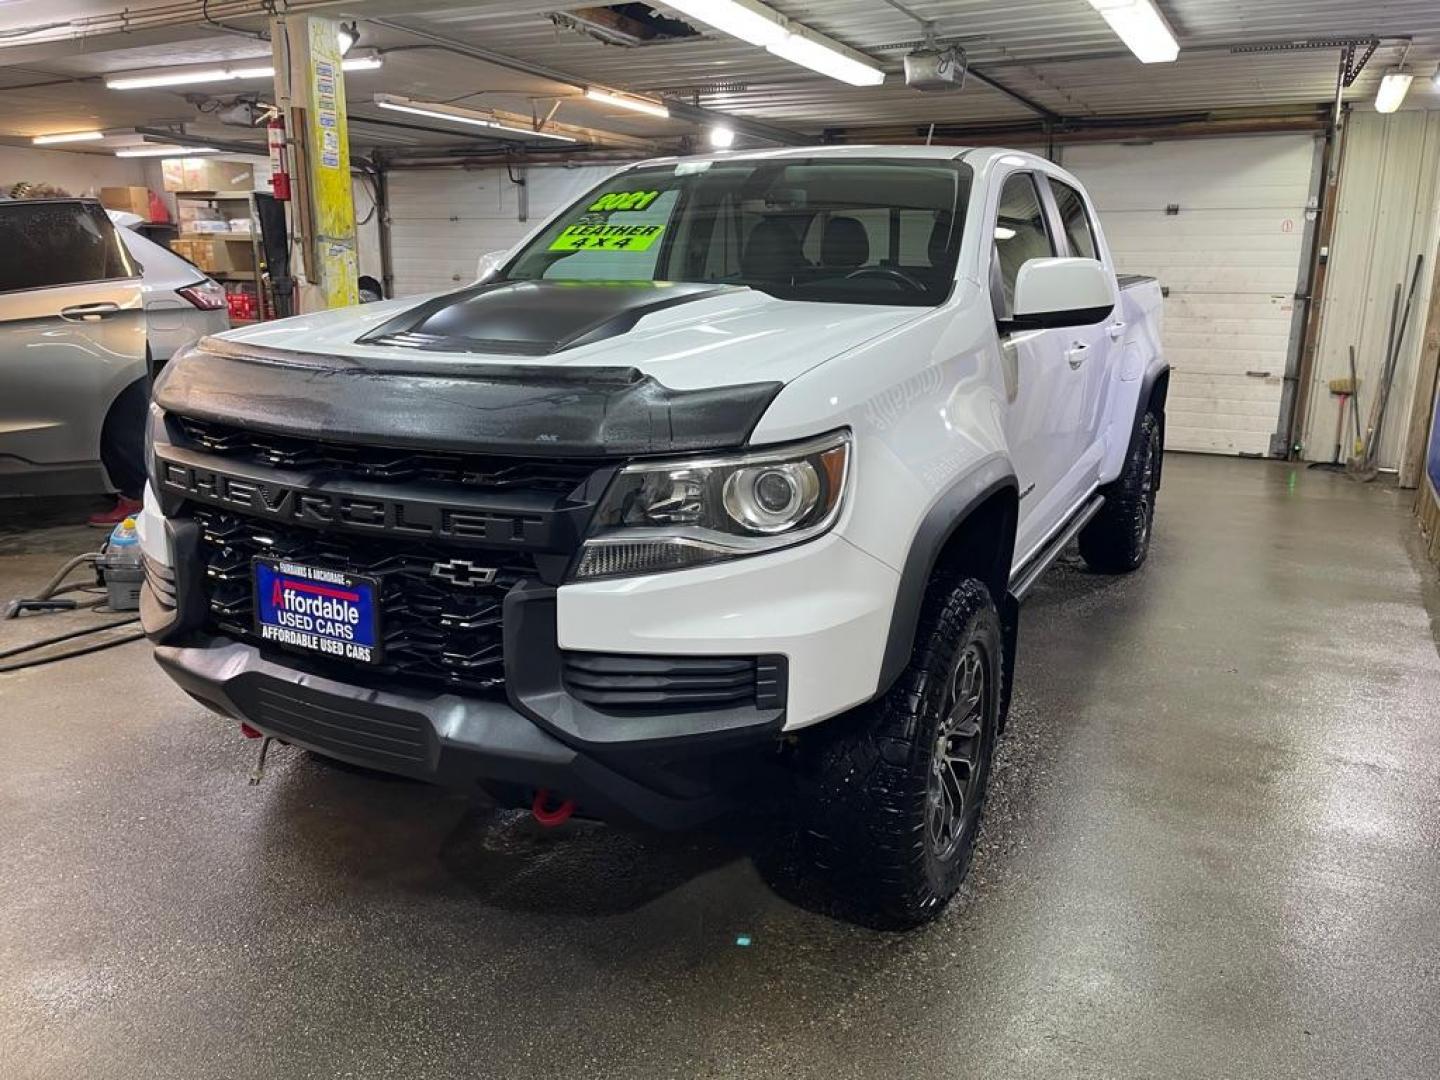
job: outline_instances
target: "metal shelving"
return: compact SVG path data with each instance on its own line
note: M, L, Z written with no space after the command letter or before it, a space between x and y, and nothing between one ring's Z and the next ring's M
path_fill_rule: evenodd
M251 227L248 233L179 231L177 238L183 240L202 240L250 244L253 270L203 271L212 278L223 283L231 281L254 283L259 318L254 320L232 318L232 323L237 325L274 318L274 303L269 291L261 242L260 225L253 192L221 192L179 191L172 193L177 203L177 230L180 226L178 208L180 202L205 203L219 208L224 204L244 203Z

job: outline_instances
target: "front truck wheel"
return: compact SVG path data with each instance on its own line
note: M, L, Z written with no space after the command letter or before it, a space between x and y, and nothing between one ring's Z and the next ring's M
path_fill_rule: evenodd
M980 822L999 725L1003 640L999 616L989 590L977 579L964 579L955 584L935 585L921 619L910 664L888 692L871 705L824 725L815 734L814 789L804 803L805 828L801 841L813 867L836 892L836 901L873 925L907 929L934 919L956 892L969 867Z
M1089 567L1103 573L1127 573L1139 568L1146 558L1151 537L1162 452L1161 425L1155 413L1146 411L1120 477L1108 487L1105 504L1079 535L1079 551Z

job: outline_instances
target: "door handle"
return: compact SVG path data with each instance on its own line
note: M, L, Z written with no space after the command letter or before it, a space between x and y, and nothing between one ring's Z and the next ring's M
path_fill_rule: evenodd
M113 302L101 302L89 304L75 305L64 308L59 313L61 318L73 322L94 322L119 313L121 309L119 305Z
M1112 340L1118 341L1123 334L1127 324L1122 321L1117 321L1108 325L1106 329L1109 336Z
M1078 370L1088 356L1089 345L1082 342L1075 342L1064 354L1071 370Z

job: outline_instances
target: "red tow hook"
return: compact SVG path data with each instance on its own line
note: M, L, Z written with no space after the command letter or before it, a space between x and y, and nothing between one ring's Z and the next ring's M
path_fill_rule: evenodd
M537 822L542 826L549 828L558 827L567 821L572 815L575 809L575 803L573 799L567 799L554 809L547 809L546 805L550 794L549 789L539 789L536 794L532 804L532 814Z
M259 731L246 722L240 722L240 729L242 736L247 739L257 739L263 737L263 733Z

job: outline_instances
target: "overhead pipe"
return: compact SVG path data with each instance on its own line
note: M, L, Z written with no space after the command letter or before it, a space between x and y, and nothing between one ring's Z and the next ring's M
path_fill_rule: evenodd
M226 153L268 157L268 146L264 144L253 144L178 133L161 128L138 126L134 128L136 134L165 141L180 147L211 147Z
M180 0L140 10L122 8L65 21L17 28L0 37L0 49L86 39L111 33L127 33L171 27L216 25L218 19L252 18L267 19L273 14L274 0L189 0ZM298 14L342 6L335 0L291 0L286 6L287 13Z

